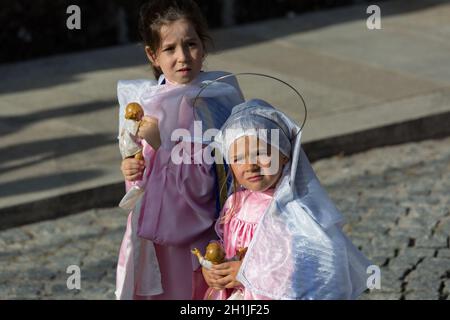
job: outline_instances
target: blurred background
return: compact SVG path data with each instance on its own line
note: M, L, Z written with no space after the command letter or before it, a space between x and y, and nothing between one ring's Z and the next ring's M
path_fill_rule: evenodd
M450 1L426 0L419 1L307 0L197 0L208 21L214 43L204 66L206 71L251 72L263 73L282 79L300 91L308 108L308 118L303 134L303 146L326 190L347 219L345 231L351 239L381 270L381 288L365 293L360 299L450 299L450 91ZM116 261L128 214L116 206L124 193L117 140L118 112L116 89L117 80L153 78L136 30L139 6L146 1L1 1L0 59L0 259L0 299L114 299ZM265 98L300 122L304 115L298 100L288 88L266 78L238 78L246 98ZM79 5L81 12L81 30L69 30L66 26L68 5ZM66 284L70 264L81 268L81 290L69 290ZM380 8L381 29L369 29L372 13L366 11L371 4Z
M138 20L139 8L146 0L129 1L121 0L100 1L77 1L59 0L55 1L41 0L31 2L26 0L14 1L4 0L2 4L2 9L0 15L3 27L1 33L0 40L4 47L0 56L0 62L10 62L63 53L124 44L132 42L140 41L138 30ZM243 24L291 15L360 3L372 3L366 0L306 0L302 1L290 0L247 0L243 1L231 0L199 0L198 3L207 20L209 27L213 29ZM69 5L77 5L82 8L83 18L83 24L89 27L80 32L73 32L65 27L67 18L66 11Z

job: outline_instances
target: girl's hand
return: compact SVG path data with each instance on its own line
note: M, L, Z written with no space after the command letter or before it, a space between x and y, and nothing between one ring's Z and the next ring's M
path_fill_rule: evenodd
M227 262L213 266L211 270L214 275L221 277L221 278L215 281L216 285L227 288L233 288L242 285L239 281L236 280L236 276L240 268L242 261L231 261Z
M202 273L205 280L209 287L220 290L226 288L223 286L219 286L221 285L217 284L217 280L221 278L221 277L216 275L210 270L206 268L202 267Z
M122 161L121 166L121 170L125 180L130 181L134 181L139 180L142 176L145 166L145 164L143 160L138 160L134 158L127 158Z
M141 121L138 132L138 136L143 139L150 145L151 145L154 150L156 150L160 147L161 143L160 133L158 125L158 119L148 116L144 116Z

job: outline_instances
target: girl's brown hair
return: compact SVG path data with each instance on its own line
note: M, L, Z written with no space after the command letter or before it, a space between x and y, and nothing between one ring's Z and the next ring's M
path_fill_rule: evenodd
M207 52L207 44L213 42L208 32L207 23L198 6L193 0L151 0L144 4L140 9L139 24L139 31L145 46L149 47L152 53L156 55L161 44L160 30L163 25L167 25L180 19L186 19L192 24L202 43L205 53ZM158 79L162 73L161 69L152 65L153 72L156 79Z

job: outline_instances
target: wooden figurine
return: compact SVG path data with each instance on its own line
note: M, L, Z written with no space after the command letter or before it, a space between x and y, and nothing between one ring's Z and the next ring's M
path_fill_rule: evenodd
M139 139L138 134L139 127L142 119L144 115L144 111L142 107L139 103L133 102L127 105L125 109L125 121L122 127L119 138L119 146L121 154L123 159L133 157L139 160L143 160L142 150L142 146Z
M200 264L205 268L209 269L215 264L219 264L228 261L235 261L243 259L248 248L240 248L237 252L236 256L229 260L225 260L225 252L223 248L218 241L212 241L207 245L205 254L203 257L199 249L195 248L190 251L197 256Z

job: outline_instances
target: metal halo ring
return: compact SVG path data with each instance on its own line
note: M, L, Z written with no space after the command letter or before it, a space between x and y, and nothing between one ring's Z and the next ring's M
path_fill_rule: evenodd
M306 104L301 94L295 88L285 81L282 80L273 76L268 75L260 73L246 72L242 72L244 73L237 73L225 75L217 78L216 79L209 82L205 85L201 87L201 88L195 97L193 103L193 108L195 108L197 100L202 92L211 84L230 77L234 77L237 78L237 76L244 75L260 76L263 77L278 81L292 89L295 92L302 102L305 113L305 115L302 123L301 124L299 131L297 134L301 132L306 122L307 116L307 109Z

